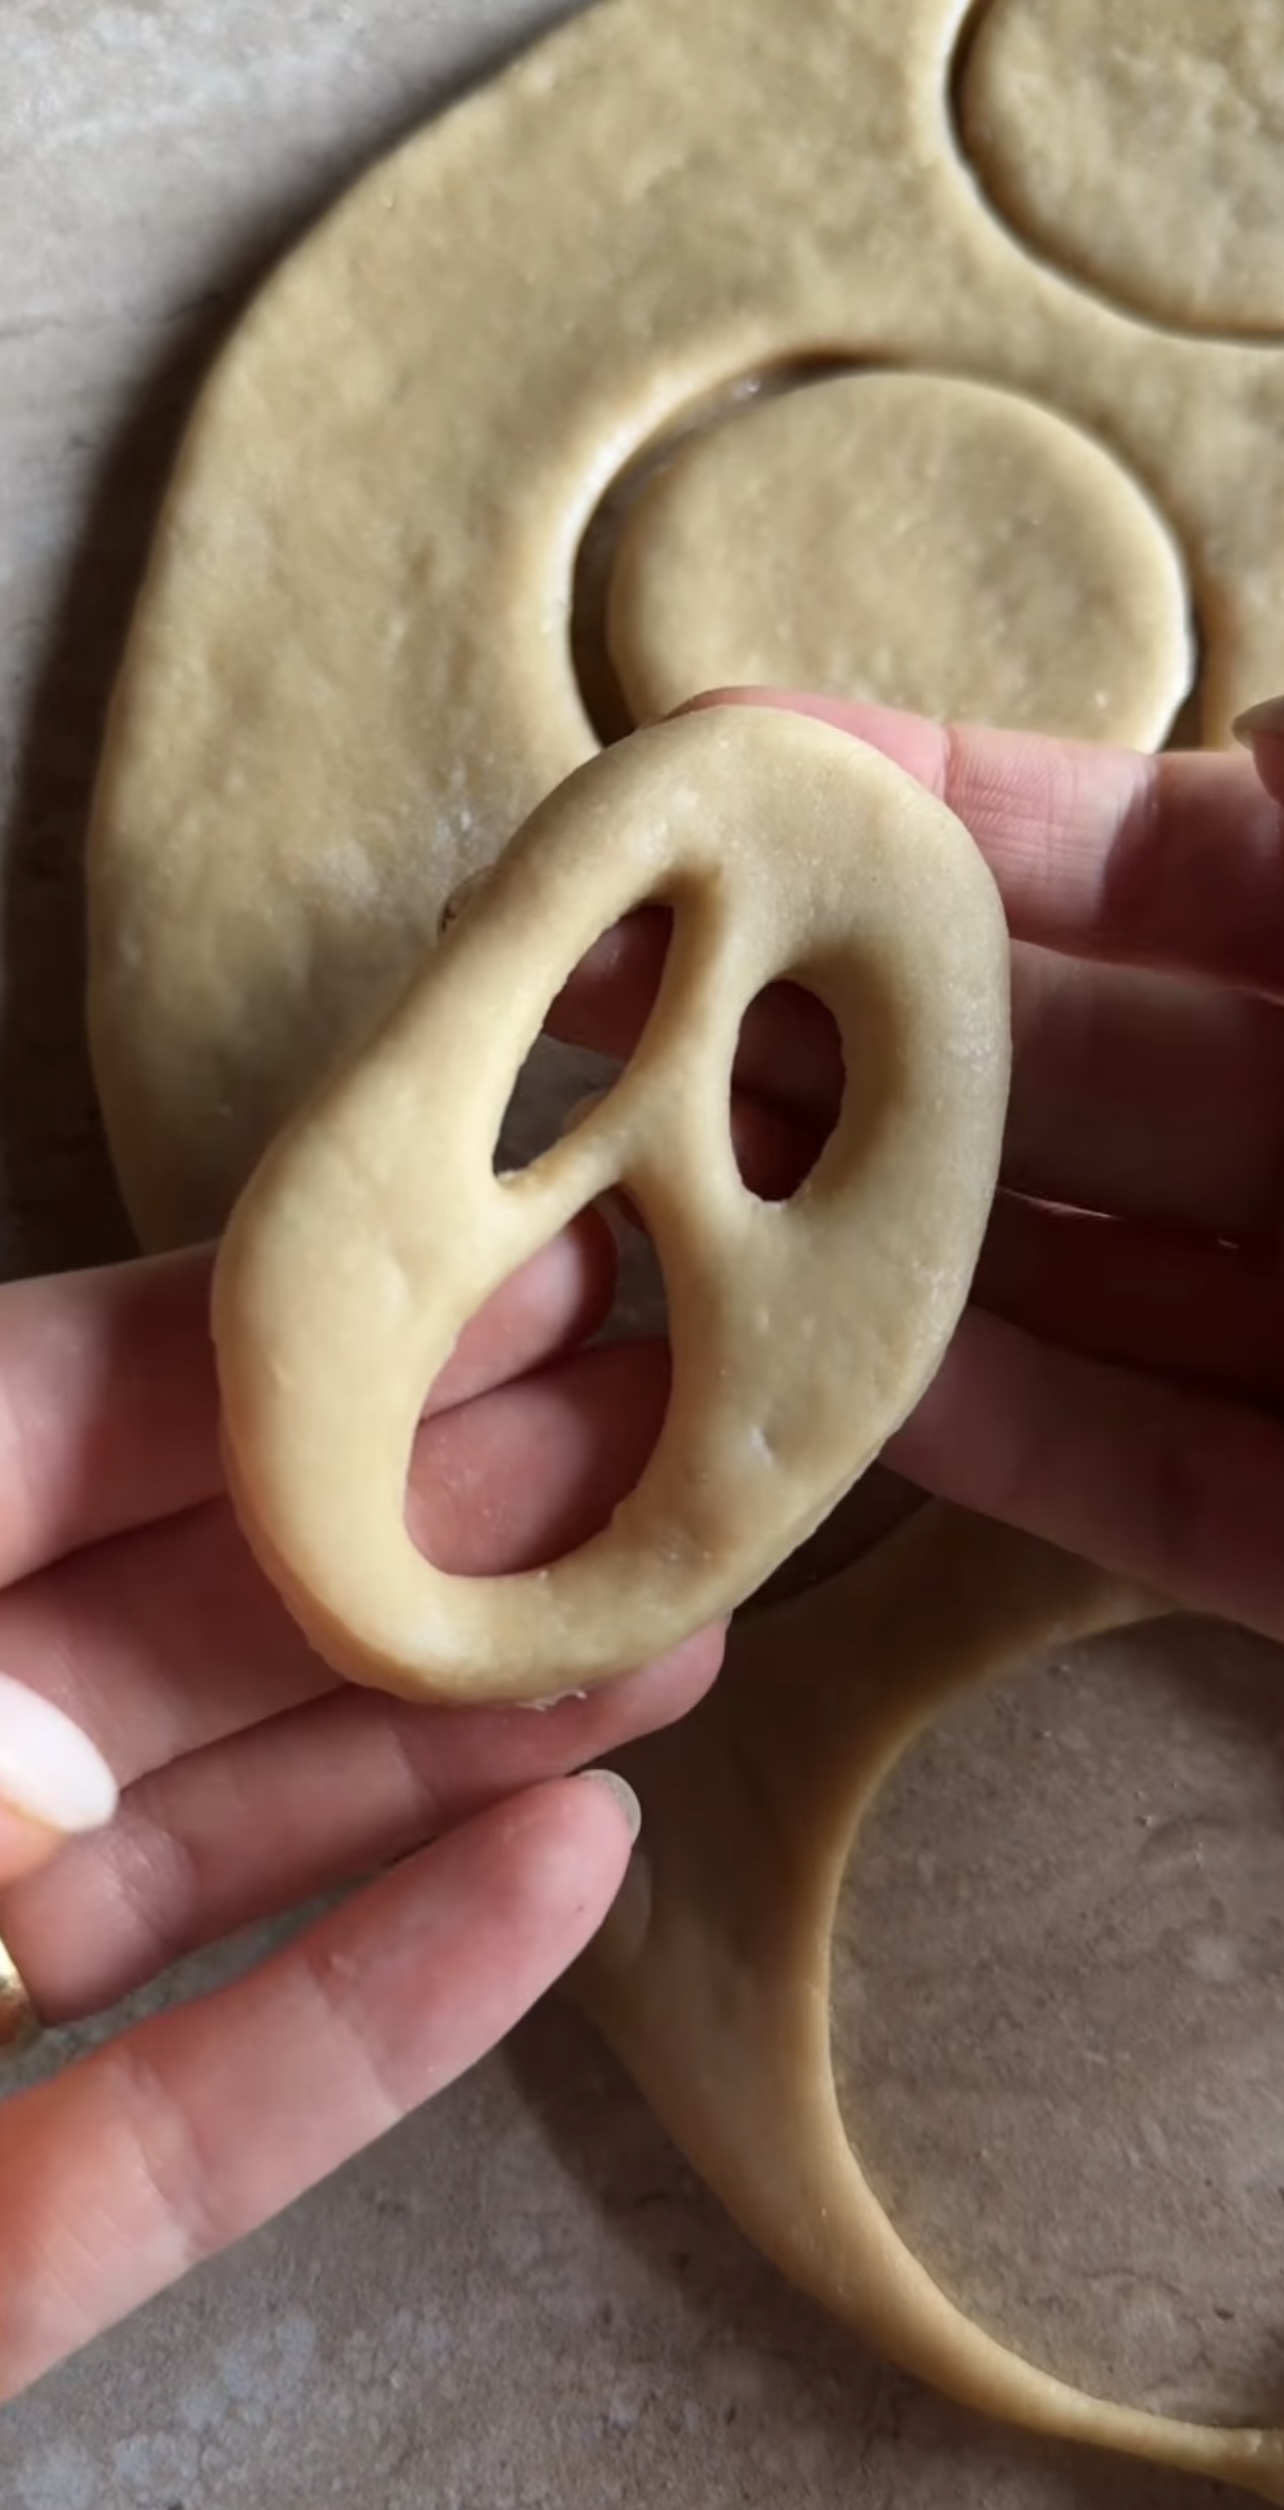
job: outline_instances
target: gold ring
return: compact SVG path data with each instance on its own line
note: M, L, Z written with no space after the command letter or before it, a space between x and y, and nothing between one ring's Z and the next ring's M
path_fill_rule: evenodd
M39 2037L42 2028L32 1997L6 1944L0 1937L0 2062L18 2056Z

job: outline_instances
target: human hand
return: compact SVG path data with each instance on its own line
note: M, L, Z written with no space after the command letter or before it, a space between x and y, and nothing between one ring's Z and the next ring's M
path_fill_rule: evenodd
M1149 756L933 723L878 708L742 690L699 702L777 703L817 715L877 746L943 798L971 829L996 875L1013 935L1014 1074L1002 1182L968 1310L937 1379L884 1458L920 1487L1039 1534L1182 1602L1284 1638L1284 1283L1281 1279L1284 1106L1284 707L1254 713L1254 760L1210 753ZM830 1023L803 992L780 985L759 999L742 1031L732 1117L742 1171L757 1190L781 1197L805 1174L836 1111L842 1076ZM551 1015L557 1035L625 1055L654 996L664 936L653 910L609 934L582 965Z
M0 1937L46 2024L101 2009L196 1945L403 1858L235 1984L134 2026L47 2081L0 2102L0 2396L10 2395L196 2262L246 2233L463 2070L497 2041L585 1945L615 1896L631 1844L628 1791L566 1773L686 1710L714 1678L721 1638L710 1633L645 1672L546 1712L430 1710L339 1684L308 1647L250 1560L221 1493L204 1256L0 1290ZM415 1535L443 1566L469 1573L513 1570L572 1548L598 1526L636 1478L660 1424L668 1386L661 1348L578 1348L608 1308L614 1277L609 1233L591 1216L571 1229L501 1292L463 1337L418 1442L408 1504Z

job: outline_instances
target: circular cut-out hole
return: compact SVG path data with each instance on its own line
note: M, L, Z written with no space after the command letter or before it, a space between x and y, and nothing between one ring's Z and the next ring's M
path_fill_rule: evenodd
M686 440L633 497L621 525L609 582L606 625L611 664L631 715L654 719L707 688L752 683L898 706L936 716L1152 748L1162 743L1191 683L1192 649L1187 581L1173 537L1146 492L1110 449L1033 400L966 378L918 371L860 370L751 404L717 428Z
M992 2332L1031 2359L1101 2395L1198 2421L1284 2421L1284 2315L1279 2298L1284 2219L1284 1709L1279 1651L1224 1626L1173 1623L1103 1639L957 1705L911 1749L872 1807L842 1892L834 1945L832 2039L840 2101L854 2148L899 2231L945 2289Z
M1146 322L1217 339L1276 340L1284 331L1284 49L1278 0L1165 0L1161 10L1120 8L1119 0L981 0L956 57L953 98L958 143L992 209L1029 249L1064 276Z
M761 1202L784 1203L793 1198L813 1172L838 1122L845 1086L844 1048L836 1019L819 997L797 979L786 978L769 985L748 1005L742 1019L732 1077L730 1119L732 1145L742 1182Z

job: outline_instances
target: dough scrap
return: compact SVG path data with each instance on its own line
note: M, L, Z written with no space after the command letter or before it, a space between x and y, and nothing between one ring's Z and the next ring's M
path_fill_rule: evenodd
M994 882L975 843L951 813L877 753L809 717L732 706L683 716L606 751L546 801L463 913L389 1024L272 1145L237 1207L216 1261L214 1312L228 1478L251 1545L326 1660L354 1678L426 1698L545 1699L654 1659L737 1605L814 1530L906 1416L933 1377L965 1303L997 1180L1009 1074L1007 930ZM419 1553L404 1522L407 1471L423 1398L479 1304L591 1200L622 1183L645 1215L667 1277L673 1376L667 1420L640 1481L599 1535L550 1567L496 1578L448 1577ZM552 997L599 934L644 899L672 905L676 925L657 1005L623 1077L571 1134L517 1174L495 1175L493 1151L516 1073ZM847 1075L838 1122L813 1171L788 1204L764 1204L741 1181L728 1128L732 1066L744 1011L766 984L786 975L811 988L837 1020Z
M1146 748L1160 746L1190 685L1192 668L1183 567L1165 523L1115 458L1036 403L961 378L870 371L815 383L754 407L680 451L641 494L623 526L610 583L606 631L615 672L636 719L652 719L702 691L736 685L800 688L942 715Z
M988 0L978 14L959 80L959 121L964 144L996 207L1023 240L1068 276L1102 293L1121 311L1197 333L1276 339L1284 333L1284 56L1278 0L1165 0L1161 12L1121 8L1118 0Z
M1284 541L1284 355L1161 335L1108 310L1036 263L994 216L953 144L948 82L963 0L809 0L806 33L778 0L613 0L574 20L367 175L272 277L223 353L197 405L161 519L112 712L90 843L91 1044L115 1161L138 1232L152 1246L215 1234L264 1146L311 1087L381 1017L433 941L442 901L595 746L570 660L568 621L576 547L614 477L698 401L781 362L823 358L923 366L1024 394L1112 451L1162 512L1184 552L1201 634L1203 736L1222 742L1237 708L1284 685L1284 629L1275 555Z
M1032 1538L936 1504L919 1513L846 1574L803 1597L737 1621L721 1683L681 1727L631 1746L617 1758L643 1803L642 1839L610 1918L572 1975L572 1991L642 2088L667 2130L749 2237L791 2278L880 2351L965 2404L1044 2433L1134 2454L1284 2503L1284 2432L1193 2425L1089 2396L1023 2359L967 2319L905 2246L862 2172L839 2110L830 2043L830 1953L840 1889L861 1821L882 1782L916 1735L959 1691L1089 1635L1162 1614L1167 1606Z

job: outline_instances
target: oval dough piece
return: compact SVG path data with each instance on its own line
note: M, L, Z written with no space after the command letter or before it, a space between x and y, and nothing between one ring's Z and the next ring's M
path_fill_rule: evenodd
M954 816L881 756L813 719L735 706L682 717L607 751L544 803L461 914L390 1023L271 1149L236 1209L216 1263L214 1313L229 1482L250 1543L322 1655L353 1677L425 1698L547 1698L636 1667L732 1609L813 1530L912 1407L934 1372L966 1298L996 1182L1008 1081L1008 937L996 890L979 850ZM405 1525L406 1478L422 1401L477 1307L577 1211L621 1182L644 1213L666 1276L673 1375L668 1413L651 1461L604 1531L553 1567L501 1578L448 1577L418 1552ZM495 1175L492 1155L514 1079L551 999L601 932L644 899L668 901L676 923L659 997L624 1076L572 1133L517 1175ZM728 1127L732 1066L744 1010L765 985L787 974L813 990L837 1021L847 1076L837 1124L815 1167L789 1204L763 1204L741 1182Z
M681 1726L619 1755L644 1808L641 1841L606 1925L572 1977L573 1988L688 2158L745 2231L784 2271L876 2348L969 2406L1039 2431L1132 2453L1284 2503L1284 2432L1197 2426L1088 2395L1020 2357L968 2319L913 2256L879 2202L848 2139L835 2083L830 2017L830 1953L843 1878L873 1795L913 1738L958 1692L1091 1634L1157 1615L1166 1608L1030 1537L932 1505L828 1587L736 1622L720 1684Z
M1136 484L1103 448L1027 400L961 379L870 372L810 385L759 407L695 441L650 483L628 517L616 555L607 607L610 656L634 716L651 720L701 691L740 684L803 689L948 716L1149 748L1160 745L1190 683L1192 663L1183 572L1172 537Z
M110 721L90 846L90 1040L111 1146L131 1216L150 1245L213 1235L276 1128L394 1001L434 936L443 900L594 747L571 662L569 623L577 548L613 481L696 405L777 364L820 356L966 374L1021 393L1110 446L1161 505L1185 551L1201 625L1201 736L1225 741L1236 709L1284 684L1277 553L1284 540L1284 359L1166 338L1120 321L1015 248L954 153L944 101L959 0L899 0L893 27L885 0L808 0L806 42L784 0L615 0L587 11L368 174L271 278L219 359L195 410L160 523Z
M960 122L965 143L995 205L1037 252L1133 314L1215 336L1284 334L1284 36L1278 0L1171 0L1121 7L1118 0L988 0L973 36L960 83Z

